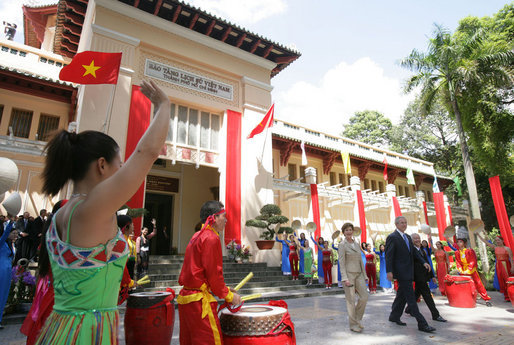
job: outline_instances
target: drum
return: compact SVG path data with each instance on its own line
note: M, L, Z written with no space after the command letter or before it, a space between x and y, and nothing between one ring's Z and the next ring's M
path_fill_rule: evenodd
M477 290L471 277L467 276L462 276L446 275L444 279L446 296L448 299L449 305L453 307L464 308L472 308L476 307Z
M174 324L175 312L173 301L175 294L173 290L168 288L167 291L158 291L135 293L130 295L127 301L127 307L124 320L126 345L131 345L142 344L169 345L172 337Z
M259 305L244 305L238 312L233 313L227 309L222 310L220 316L220 323L223 336L223 341L225 345L257 345L278 344L291 345L295 344L294 333L287 309L277 306L257 304Z
M507 281L507 290L510 301L513 307L514 305L514 277L509 277Z

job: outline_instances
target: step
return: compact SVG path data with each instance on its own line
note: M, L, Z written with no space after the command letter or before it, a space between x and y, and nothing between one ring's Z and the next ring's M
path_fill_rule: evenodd
M150 272L149 277L151 281L162 280L178 280L179 272L171 272L166 271L162 272ZM285 277L280 270L270 270L266 271L251 271L255 274L253 279L262 279L272 277L277 277L281 276ZM242 279L250 272L224 272L224 278L228 279L235 278Z
M340 294L344 294L344 290L342 288L338 288L337 284L332 286L332 289L327 290L322 284L313 284L313 285L292 290L294 289L275 291L263 291L261 297L251 300L247 302L252 304L262 302L268 302L271 300L284 300L300 298L319 296L335 295ZM145 289L145 291L158 291L161 289ZM174 289L177 296L180 290ZM248 293L243 293L242 291L242 296L250 294ZM223 301L219 301L220 305Z
M253 279L246 283L245 287L270 287L288 285L301 286L306 284L307 280L299 280L293 281L289 278L285 277L278 277L278 279L272 280L255 280ZM178 281L176 280L156 280L151 282L148 284L143 286L144 288L157 287L170 287L179 286ZM235 287L242 279L238 278L233 278L231 279L225 279L225 284L229 286Z

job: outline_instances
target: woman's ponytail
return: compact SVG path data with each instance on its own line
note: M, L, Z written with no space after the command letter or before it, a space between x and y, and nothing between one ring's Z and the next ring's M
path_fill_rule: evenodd
M73 146L72 141L77 138L70 138L73 136L78 136L74 133L71 133L65 130L61 130L55 134L45 147L46 154L46 160L43 175L43 186L42 190L45 194L53 196L57 194L64 186L69 179L71 179L73 171Z

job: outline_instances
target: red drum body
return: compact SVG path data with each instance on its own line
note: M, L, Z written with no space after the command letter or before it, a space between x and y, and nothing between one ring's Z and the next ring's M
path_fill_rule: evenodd
M450 306L454 307L463 308L476 308L476 303L477 291L475 287L474 283L471 277L467 276L458 276L446 275L444 279L445 285L446 296L448 299Z
M513 307L514 305L514 277L509 277L507 281L507 289L508 295L511 303Z
M144 292L131 294L128 299L124 322L126 345L152 344L159 345L169 345L172 337L174 324L175 312L173 301L175 294L171 288L166 291Z
M224 345L279 345L293 345L292 339L290 335L284 334L275 335L254 336L229 336L223 335L223 341Z
M222 310L220 316L220 322L223 338L224 345L270 345L274 344L289 345L296 345L293 326L287 309L280 306L266 305L244 305L238 312L233 313L226 309Z

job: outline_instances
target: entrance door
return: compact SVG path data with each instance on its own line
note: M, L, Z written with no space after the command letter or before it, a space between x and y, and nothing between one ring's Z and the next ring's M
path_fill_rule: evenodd
M171 255L172 237L173 231L172 227L173 221L173 216L172 212L173 208L173 195L168 195L152 193L146 193L145 200L145 204L144 208L148 211L148 213L144 220L144 226L148 227L150 233L152 230L151 220L155 217L157 224L157 235L151 239L150 254L155 255Z

